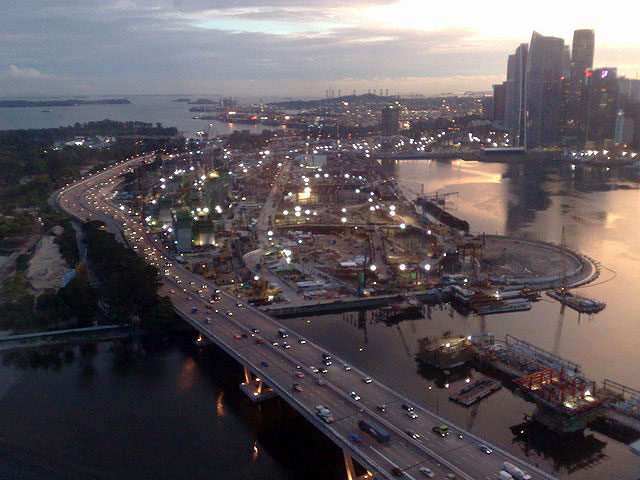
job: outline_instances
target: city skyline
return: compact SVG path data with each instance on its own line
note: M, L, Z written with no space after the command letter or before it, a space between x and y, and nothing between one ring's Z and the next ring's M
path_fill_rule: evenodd
M0 39L0 89L2 96L206 92L237 95L320 96L329 87L345 92L389 89L390 93L419 93L428 95L446 92L485 91L506 79L503 59L528 39L534 29L543 35L563 38L570 45L574 29L595 29L598 39L594 66L617 66L619 76L635 77L640 68L640 46L625 34L631 26L631 16L620 15L625 6L613 4L595 18L586 11L553 4L554 15L548 15L550 2L541 4L523 19L504 2L494 2L480 10L464 2L451 15L446 6L433 6L410 0L391 2L378 0L357 2L346 6L332 0L324 0L309 8L293 0L270 2L243 0L223 4L216 2L141 1L67 2L62 6L41 6L34 2L4 3Z

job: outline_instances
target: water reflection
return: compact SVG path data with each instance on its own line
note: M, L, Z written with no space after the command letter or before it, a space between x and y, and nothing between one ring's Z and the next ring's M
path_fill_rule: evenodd
M526 421L509 428L514 435L513 443L519 446L527 458L534 455L551 462L555 472L565 471L570 473L591 468L606 459L607 455L603 451L607 443L598 439L592 434L587 434L583 432L571 434L557 434L547 429L536 422Z

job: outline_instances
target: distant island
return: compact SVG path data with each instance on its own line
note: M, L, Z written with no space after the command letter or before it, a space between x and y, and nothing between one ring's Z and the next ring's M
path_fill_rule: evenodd
M182 103L190 102L190 98L178 98L172 101L175 102L184 102Z
M120 98L118 99L83 100L78 99L60 100L27 101L25 100L0 100L0 108L12 108L35 107L62 107L84 105L94 105L127 104L132 104L127 98Z

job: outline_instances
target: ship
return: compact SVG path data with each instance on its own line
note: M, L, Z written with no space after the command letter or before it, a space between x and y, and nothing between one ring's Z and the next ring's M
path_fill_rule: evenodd
M419 350L416 358L421 362L440 369L449 369L461 366L474 359L474 351L470 337L444 337L433 339L426 337L419 341Z
M391 303L385 306L380 309L381 319L386 323L394 323L403 320L416 319L421 317L422 313L422 305L420 301L412 297L405 297L397 301Z
M548 296L557 300L563 304L581 313L597 313L603 310L607 305L603 302L574 294L565 289L557 289L546 292Z

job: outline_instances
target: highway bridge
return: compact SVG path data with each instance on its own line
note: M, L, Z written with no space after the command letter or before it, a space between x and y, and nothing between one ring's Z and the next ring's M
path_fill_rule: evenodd
M55 204L81 221L88 219L104 221L107 229L122 237L130 246L159 268L165 279L161 292L171 297L176 313L200 332L201 338L214 343L245 367L245 377L240 380L243 392L257 400L276 393L342 449L349 480L356 478L352 460L357 460L367 471L363 478L392 478L398 476L411 479L426 478L426 469L434 473L436 478L452 478L469 480L496 479L504 461L512 462L530 474L533 479L549 479L553 477L523 462L497 447L453 425L398 393L334 356L331 365L323 365L323 353L331 355L327 350L289 330L285 339L278 331L286 328L275 319L252 307L243 305L224 291L217 293L217 286L192 273L176 262L155 235L148 232L139 219L131 216L112 203L114 189L122 182L121 175L136 163L150 161L151 157L138 157L93 174L60 190L55 197ZM373 421L388 431L391 438L389 442L381 443L358 428L359 420ZM315 413L319 403L331 410L334 421L328 424ZM433 432L433 428L442 424L449 425L450 434L443 437ZM479 445L487 445L494 453L487 454ZM213 293L220 298L211 305L210 300ZM413 407L413 415L408 414L406 406Z

